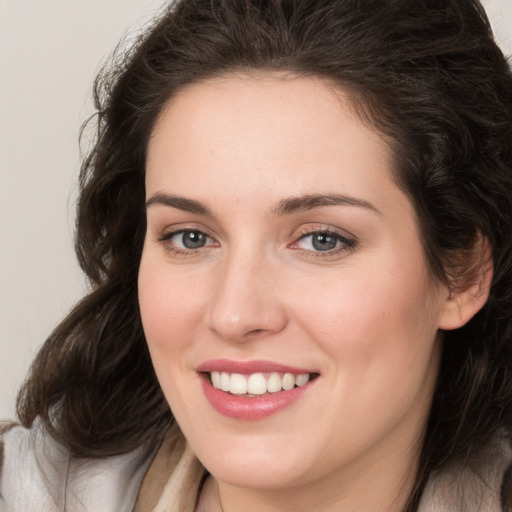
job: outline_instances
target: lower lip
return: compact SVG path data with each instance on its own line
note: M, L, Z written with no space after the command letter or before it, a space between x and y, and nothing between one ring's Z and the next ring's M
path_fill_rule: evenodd
M311 381L304 385L287 391L285 390L260 396L252 397L234 395L224 391L214 388L207 376L203 374L202 379L202 386L206 397L211 404L218 412L227 417L231 418L247 420L256 420L268 417L278 412L297 401L309 388L314 381Z

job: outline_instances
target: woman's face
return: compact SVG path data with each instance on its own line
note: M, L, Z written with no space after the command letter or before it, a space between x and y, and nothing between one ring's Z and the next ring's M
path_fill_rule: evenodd
M338 483L379 472L384 486L397 466L404 476L411 469L428 414L439 362L439 326L442 321L448 294L446 288L434 282L427 268L411 203L392 180L390 150L379 134L365 126L352 111L344 93L312 78L249 75L225 77L190 86L178 94L159 118L149 144L147 167L147 233L140 267L139 296L143 324L156 373L174 415L195 453L218 480L234 486L270 489L303 486L335 477Z

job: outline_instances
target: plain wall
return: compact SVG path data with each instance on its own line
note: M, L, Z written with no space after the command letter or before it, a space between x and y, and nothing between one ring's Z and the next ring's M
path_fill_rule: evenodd
M132 33L158 12L164 0L125 0L121 2L109 0L0 0L0 316L0 418L12 417L14 413L14 397L39 346L82 294L85 286L73 252L74 205L80 157L78 137L81 124L92 114L91 88L93 79L99 67L127 30Z
M15 395L39 346L82 294L85 286L74 257L73 246L74 203L76 199L76 183L80 159L78 136L80 125L92 114L91 87L93 78L101 63L115 46L126 30L133 34L159 10L163 0L89 0L85 2L70 0L0 0L0 292L0 418L13 417ZM512 54L512 0L483 0L506 55Z

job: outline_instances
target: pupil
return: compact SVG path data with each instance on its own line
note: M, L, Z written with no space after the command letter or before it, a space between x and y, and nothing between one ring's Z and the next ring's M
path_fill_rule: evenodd
M330 235L326 234L320 234L313 235L312 243L315 250L322 251L326 251L335 248L337 242L336 238Z
M190 231L183 233L183 245L188 249L196 249L204 246L205 244L206 238L205 234L198 232Z

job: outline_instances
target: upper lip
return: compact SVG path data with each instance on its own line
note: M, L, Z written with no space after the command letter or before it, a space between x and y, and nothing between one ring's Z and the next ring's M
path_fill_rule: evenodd
M245 374L262 373L269 373L273 372L299 374L314 373L318 373L310 369L300 368L264 360L238 361L226 359L217 359L204 362L196 368L197 372L211 372L216 371L221 372Z

